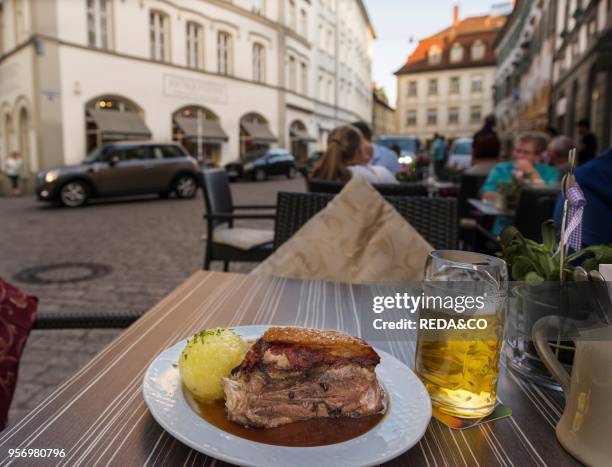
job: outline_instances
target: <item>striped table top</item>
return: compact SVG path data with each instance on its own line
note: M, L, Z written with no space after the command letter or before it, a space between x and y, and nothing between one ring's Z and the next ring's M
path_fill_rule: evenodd
M142 395L142 376L152 360L164 349L200 330L211 327L250 324L298 325L321 328L338 328L357 335L360 327L356 302L376 295L376 287L283 279L238 274L198 271L128 329L17 424L0 435L0 463L59 465L148 465L171 466L209 465L217 462L187 447L165 432L150 415ZM564 408L561 395L524 382L502 366L498 389L500 401L512 407L513 416L461 431L452 430L433 419L420 443L389 465L476 466L580 465L557 443L554 430ZM65 458L10 459L9 448L56 448L65 450ZM414 345L393 342L376 344L412 366L414 357Z

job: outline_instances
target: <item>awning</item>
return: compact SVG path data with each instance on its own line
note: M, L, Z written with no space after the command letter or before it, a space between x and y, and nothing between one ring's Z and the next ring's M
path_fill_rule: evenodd
M241 125L243 129L251 138L252 142L257 143L271 143L279 141L270 130L267 124L256 123L252 122L242 122Z
M134 112L102 110L94 109L90 109L87 111L102 133L107 138L119 139L126 138L124 139L142 138L146 139L151 138L151 133L141 116Z
M294 139L298 140L302 142L315 142L318 140L317 139L311 136L306 130L294 129L290 129L290 136Z
M203 119L200 126L201 132L200 137L207 142L224 142L228 141L228 136L217 121ZM180 116L174 118L175 123L179 126L184 133L186 138L198 138L197 118L193 118Z

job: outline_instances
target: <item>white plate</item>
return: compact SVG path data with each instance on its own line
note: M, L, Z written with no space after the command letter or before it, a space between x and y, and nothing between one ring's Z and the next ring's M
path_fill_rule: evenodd
M163 352L151 363L144 377L143 390L145 400L153 416L162 427L181 442L196 450L223 461L245 466L309 466L323 465L346 466L364 466L377 465L390 460L405 452L417 443L425 432L431 417L431 401L424 386L412 371L400 361L388 353L378 350L381 360L376 371L389 403L387 411L381 422L363 436L345 442L317 447L287 447L263 444L232 435L208 423L195 412L184 394L176 364L186 342L182 341ZM242 326L233 329L245 339L255 339L260 337L269 326Z

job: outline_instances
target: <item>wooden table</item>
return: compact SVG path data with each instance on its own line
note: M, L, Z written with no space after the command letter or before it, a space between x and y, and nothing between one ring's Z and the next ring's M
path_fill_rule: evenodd
M379 287L267 278L258 276L198 271L121 335L21 421L0 435L0 463L9 464L8 448L65 448L66 457L54 459L15 459L14 465L157 465L161 466L210 465L211 460L185 446L164 431L152 418L142 397L141 384L145 370L158 353L180 340L208 327L271 323L283 325L295 324L323 328L338 328L354 334L359 333L358 304L371 303L372 296L381 294ZM389 465L441 465L517 466L540 465L562 466L579 464L566 454L555 438L554 428L561 415L563 402L559 393L550 392L523 381L502 367L498 389L500 400L513 408L513 416L463 431L454 431L433 419L423 439L413 448ZM396 342L380 346L412 366L414 355L414 344Z

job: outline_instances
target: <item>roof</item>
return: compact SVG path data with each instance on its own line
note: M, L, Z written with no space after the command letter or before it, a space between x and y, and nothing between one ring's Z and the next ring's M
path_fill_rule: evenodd
M395 74L400 75L415 72L457 68L464 68L474 66L487 66L496 64L493 45L497 35L505 23L507 16L497 16L483 15L466 18L431 36L420 40L417 47L405 63ZM470 46L478 40L483 41L486 45L486 50L482 59L474 61L470 55ZM450 49L457 42L464 47L463 59L456 62L450 62ZM432 46L438 46L441 50L441 59L439 63L433 64L428 63L428 52Z
M382 90L374 88L372 91L373 99L375 104L380 105L392 111L396 110L389 104L388 99L384 94Z

